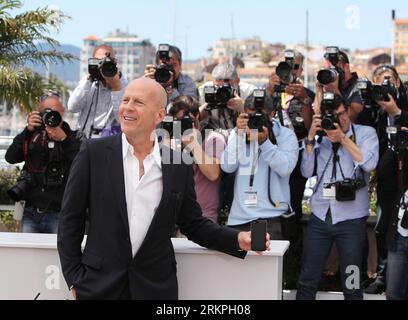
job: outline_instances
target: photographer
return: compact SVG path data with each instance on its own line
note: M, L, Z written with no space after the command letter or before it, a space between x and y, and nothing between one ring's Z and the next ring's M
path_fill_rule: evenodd
M207 126L212 129L221 129L225 131L233 129L236 125L237 118L239 113L244 111L244 101L257 87L241 81L234 65L227 63L217 64L212 73L213 81L206 82L199 88L200 102L200 108L201 118L207 122ZM224 135L228 136L228 132Z
M408 127L408 105L407 92L395 68L389 65L382 65L375 69L373 73L373 85L369 85L365 95L362 91L363 100L366 101L366 113L373 111L375 115L375 121L380 148L380 160L377 169L377 213L376 236L378 260L377 271L377 276L374 282L369 285L364 292L373 294L385 292L386 287L387 259L386 241L388 227L395 208L395 203L401 199L396 197L399 193L397 179L398 181L398 160L396 150L392 144L390 139L391 135L387 133L387 127L395 125L404 127Z
M378 160L378 139L373 128L367 126L353 125L348 113L348 107L341 96L326 92L321 105L321 115L315 115L308 136L305 141L301 168L303 176L310 177L317 175L317 181L311 200L312 215L309 221L304 241L304 247L297 299L302 300L310 300L315 298L323 272L324 265L334 241L339 253L342 285L345 299L363 299L363 293L359 285L359 280L363 259L363 252L366 239L366 220L369 213L368 182L370 174L376 167ZM353 276L357 277L352 288L346 284L347 276ZM322 130L325 134L320 144L316 142L315 137ZM349 271L348 266L355 266L359 268L351 275Z
M111 131L113 135L121 130L117 118L118 111L127 82L117 68L117 64L113 48L107 45L101 45L95 49L93 58L89 59L89 75L81 80L79 84L73 92L68 101L68 111L74 113L80 113L77 126L79 130L83 131L87 138L98 138L102 136L103 131Z
M275 111L272 100L263 90L255 90L253 95L249 96L245 102L245 113L240 114L237 123L237 127L231 132L226 149L223 154L221 166L222 170L228 173L235 173L234 197L227 225L238 230L249 230L253 221L262 220L267 221L268 232L273 240L279 240L290 236L283 231L281 223L282 216L296 218L292 213L290 205L289 177L296 165L298 154L298 145L295 134L291 130L284 127L274 120Z
M397 183L398 187L397 206L394 206L389 218L390 222L387 237L388 251L386 277L386 294L387 300L408 300L408 190L408 151L408 128L395 127L396 130L391 134L392 148L396 155L398 163L398 176Z
M327 47L325 55L325 69L320 70L317 76L318 81L316 91L315 109L316 113L320 113L318 111L324 92L332 92L341 95L344 100L346 106L349 108L351 122L360 124L358 121L358 116L364 107L357 87L358 77L357 73L351 72L349 59L346 53L338 49L338 47Z
M6 161L12 164L25 162L21 175L16 186L9 191L9 195L16 201L25 200L25 206L22 227L24 233L57 233L58 218L64 191L71 164L79 150L83 136L82 132L72 131L67 123L63 122L64 108L58 95L50 93L41 97L36 111L30 113L27 122L27 126L22 133L16 136L12 144L8 149L5 157Z
M285 53L285 62L278 64L282 67L278 67L276 72L271 75L267 91L269 95L273 96L275 101L278 100L278 106L281 107L281 115L284 125L294 131L301 147L303 140L307 135L311 125L313 114L312 103L315 97L315 93L304 86L300 79L303 72L303 67L304 57L300 52L288 50ZM307 179L303 177L300 171L301 158L302 152L299 150L299 157L297 165L290 178L291 202L292 207L296 213L299 220L302 218L302 203Z
M188 96L193 98L197 98L197 88L193 80L187 75L182 73L182 53L180 49L175 46L171 46L166 44L160 44L159 49L156 54L156 65L147 65L145 71L145 77L147 77L155 80L165 88L168 96L168 104L181 95Z
M197 196L197 200L203 212L203 216L217 223L218 219L220 180L221 176L220 159L226 145L224 137L215 131L209 130L205 132L201 126L199 110L197 101L189 96L180 96L173 101L169 114L176 120L181 122L181 127L182 143L185 147L185 150L190 152L194 160L194 173L195 189ZM188 124L184 125L185 121Z

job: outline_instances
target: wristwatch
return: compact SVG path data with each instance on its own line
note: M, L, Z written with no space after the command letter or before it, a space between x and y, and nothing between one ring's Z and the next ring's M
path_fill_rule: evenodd
M316 142L316 141L313 137L313 140L309 140L307 136L305 139L305 142L306 146L310 146L314 147L314 146Z

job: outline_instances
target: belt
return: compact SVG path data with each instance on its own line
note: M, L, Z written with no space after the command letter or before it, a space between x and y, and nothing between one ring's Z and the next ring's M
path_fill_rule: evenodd
M37 212L39 214L43 214L49 212L57 212L61 211L59 209L57 210L54 208L50 207L44 208L39 208L34 206L31 206L27 207L27 209Z

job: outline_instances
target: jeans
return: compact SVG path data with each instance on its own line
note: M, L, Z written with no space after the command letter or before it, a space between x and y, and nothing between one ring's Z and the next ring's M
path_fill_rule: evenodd
M297 295L297 300L314 300L320 284L326 261L334 241L339 255L340 263L341 281L344 295L346 300L363 300L363 293L360 284L360 274L363 258L363 250L366 239L366 217L358 219L350 220L333 225L330 212L326 215L326 221L322 221L313 215L310 218L304 240L301 273L299 279Z
M408 300L408 237L402 237L399 233L396 243L396 250L388 252L387 280L386 296L388 300Z
M47 211L43 213L38 213L36 208L30 207L25 208L22 222L22 233L37 233L52 234L56 234L58 229L58 221L59 213L57 212Z

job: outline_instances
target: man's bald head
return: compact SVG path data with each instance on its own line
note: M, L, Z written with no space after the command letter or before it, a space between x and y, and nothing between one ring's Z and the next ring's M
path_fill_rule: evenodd
M37 111L42 112L46 109L49 108L60 113L62 117L64 115L65 109L60 99L56 97L52 96L46 98L38 104L37 109Z
M111 58L116 58L116 56L114 50L111 46L105 44L101 44L103 45L98 46L94 51L93 57L99 59L104 59L106 55L106 53L109 53Z
M141 91L152 101L153 105L159 109L164 108L165 110L167 103L167 96L166 92L162 86L154 80L149 78L143 77L132 81L128 85L125 92L125 96L127 93L132 96L132 92L137 92Z
M163 120L166 112L167 96L166 92L160 84L149 78L139 78L129 83L124 94L122 103L119 109L119 117L123 133L133 141L137 140L150 139L152 133Z

